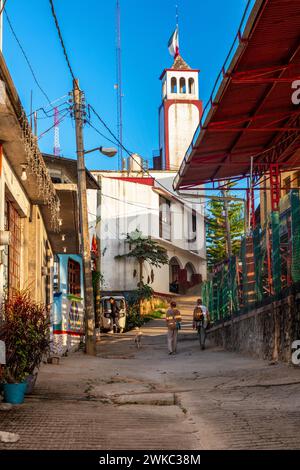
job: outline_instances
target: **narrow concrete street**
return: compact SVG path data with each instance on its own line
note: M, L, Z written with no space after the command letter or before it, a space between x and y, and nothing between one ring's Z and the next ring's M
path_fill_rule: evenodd
M21 439L15 444L0 444L0 449L183 449L295 449L300 447L299 423L300 419L300 369L283 364L271 365L266 362L241 356L208 346L205 351L201 351L195 334L191 328L191 314L194 298L183 298L179 303L184 319L176 357L167 354L164 320L154 320L143 328L142 349L136 350L133 332L115 336L105 335L98 345L99 353L97 358L86 357L80 352L62 358L59 365L49 364L43 366L33 395L27 397L24 405L16 406L10 411L0 411L0 430L18 433Z

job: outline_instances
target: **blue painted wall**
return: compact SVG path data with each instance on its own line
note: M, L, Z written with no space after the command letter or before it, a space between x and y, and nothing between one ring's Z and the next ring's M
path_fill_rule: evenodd
M59 261L58 276L58 282L56 292L54 293L52 322L53 344L52 350L57 353L62 353L77 347L84 333L84 306L83 269L81 256L77 255L63 254L57 256ZM81 292L80 296L70 295L68 291L68 262L71 259L79 263L81 268Z

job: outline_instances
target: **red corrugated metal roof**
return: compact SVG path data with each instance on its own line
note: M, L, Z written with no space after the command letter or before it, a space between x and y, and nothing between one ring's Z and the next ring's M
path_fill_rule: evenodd
M174 183L176 189L248 174L250 166L250 157L254 156L254 165L261 167L262 162L280 161L291 162L295 161L295 149L300 147L299 138L300 106L292 104L292 82L300 77L300 0L257 0L245 27L243 34L239 31L237 38L238 46L234 56L228 57L231 61L228 68L224 65L221 76L222 81L210 101L209 112L203 116L192 143L183 161Z

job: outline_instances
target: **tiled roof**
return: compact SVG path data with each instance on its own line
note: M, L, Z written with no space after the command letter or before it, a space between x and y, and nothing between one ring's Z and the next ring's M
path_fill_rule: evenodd
M190 69L191 71L191 68L183 59L179 54L175 59L173 64L171 68L171 69L176 70L183 70Z

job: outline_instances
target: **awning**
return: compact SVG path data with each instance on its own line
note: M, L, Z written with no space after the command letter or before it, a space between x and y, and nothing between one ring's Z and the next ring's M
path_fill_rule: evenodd
M220 181L234 177L243 177L249 173L251 156L256 170L265 170L270 163L280 163L284 169L300 164L299 152L295 152L300 146L299 138L300 132L300 105L292 103L292 83L300 77L300 2L292 0L257 0L244 28L243 27L244 17L232 48L219 75L209 102L204 111L201 121L174 181L174 189L188 188L214 181Z

